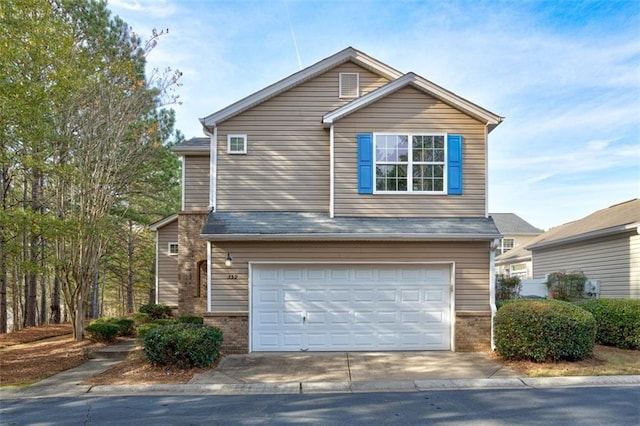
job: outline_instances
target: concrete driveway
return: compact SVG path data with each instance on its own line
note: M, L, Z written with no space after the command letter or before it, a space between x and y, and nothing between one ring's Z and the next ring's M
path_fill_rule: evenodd
M429 380L495 378L517 377L516 373L482 353L466 353L442 351L422 351L418 352L325 352L303 353L253 353L245 355L227 355L216 369L196 376L188 383L203 384L273 383L312 382L353 382Z

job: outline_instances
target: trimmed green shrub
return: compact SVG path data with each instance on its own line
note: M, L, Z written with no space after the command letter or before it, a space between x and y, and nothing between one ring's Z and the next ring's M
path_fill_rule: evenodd
M221 330L215 327L192 324L173 324L152 329L146 333L143 343L143 351L148 361L154 365L170 366L182 368L203 367L211 365L219 356L219 352L223 339L223 334Z
M578 306L592 313L595 319L597 326L596 342L603 345L613 346L624 349L640 349L640 300L636 299L605 299L595 299L579 302Z
M104 323L113 324L118 326L118 336L133 336L135 329L134 324L134 320L127 318L100 318L96 320L95 319L94 323Z
M149 314L140 312L133 314L133 318L136 326L137 326L151 322L151 318Z
M177 318L178 322L178 323L193 324L200 324L200 325L204 324L204 320L203 317L197 316L181 316Z
M133 336L135 331L134 320L129 318L112 318L108 322L118 326L119 330L118 332L119 336Z
M163 319L156 319L151 321L152 324L155 324L163 326L174 324L175 324L178 322L174 319L165 318Z
M139 311L140 313L144 313L149 315L152 320L157 319L163 319L171 317L171 311L170 307L162 304L146 304L140 306Z
M136 334L138 338L138 339L143 340L147 333L151 330L160 327L164 326L163 325L151 322L149 323L140 324L140 325L136 327Z
M497 352L507 359L524 359L539 362L565 360L578 360L586 358L592 355L595 342L596 328L596 323L593 315L573 304L556 300L516 300L505 305L498 310L495 317L495 342Z
M118 325L112 323L106 322L96 321L87 326L85 330L86 330L92 340L99 342L110 343L115 341L118 335L120 329Z

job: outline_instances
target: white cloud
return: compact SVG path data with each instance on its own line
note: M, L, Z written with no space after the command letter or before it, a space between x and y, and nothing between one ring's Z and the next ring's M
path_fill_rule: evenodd
M111 10L116 10L121 9L125 11L132 12L142 15L146 18L150 17L157 18L164 18L172 15L176 12L176 8L171 0L109 0L108 5Z

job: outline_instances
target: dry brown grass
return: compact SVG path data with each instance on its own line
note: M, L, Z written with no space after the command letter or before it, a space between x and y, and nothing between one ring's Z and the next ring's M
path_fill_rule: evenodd
M105 345L87 340L80 342L73 341L71 334L71 325L66 324L57 326L31 327L15 333L0 335L0 386L29 384L74 367L87 361L89 353ZM594 352L594 357L586 360L575 362L536 363L525 361L505 361L495 354L489 355L522 374L531 377L568 376L633 375L640 375L640 350L626 350L596 345ZM139 346L125 360L109 370L86 380L84 384L174 384L187 383L195 374L204 372L214 367L186 369L170 369L152 366L147 363Z
M583 376L628 375L640 375L640 351L636 350L625 350L606 346L596 345L594 349L594 357L585 360L572 362L566 361L539 363L528 361L511 361L505 360L496 355L495 357L512 369L529 377Z

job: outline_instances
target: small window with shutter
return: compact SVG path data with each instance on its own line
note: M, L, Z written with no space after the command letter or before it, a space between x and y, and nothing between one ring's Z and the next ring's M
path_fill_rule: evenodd
M359 73L339 73L339 98L355 98L359 97Z

